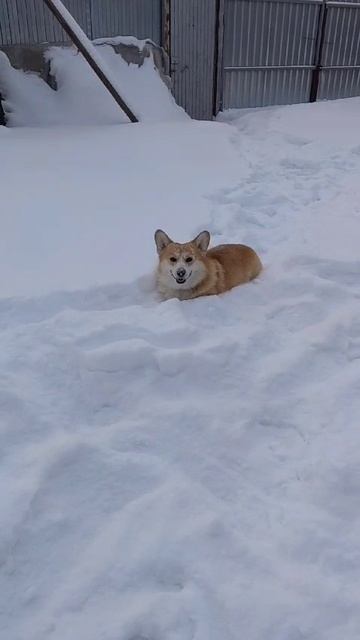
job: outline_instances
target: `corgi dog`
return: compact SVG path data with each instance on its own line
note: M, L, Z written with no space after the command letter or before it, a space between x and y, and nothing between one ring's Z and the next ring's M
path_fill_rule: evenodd
M248 282L256 278L262 269L260 258L252 248L239 244L229 244L216 246L208 250L210 235L208 231L202 231L193 241L182 244L173 242L165 232L158 229L155 233L155 241L159 258L159 262L156 275L158 291L163 299L176 298L183 300L196 298L201 296L216 295L228 291L234 287Z

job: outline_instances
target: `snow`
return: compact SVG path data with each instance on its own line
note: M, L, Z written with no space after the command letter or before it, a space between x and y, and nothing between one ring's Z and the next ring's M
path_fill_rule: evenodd
M64 23L70 28L72 33L77 39L78 44L82 46L82 50L86 52L111 84L118 94L122 97L122 91L121 86L118 82L116 74L112 73L111 69L107 64L104 56L99 53L94 45L81 28L78 23L64 5L61 0L51 0L51 5L56 11L58 15L62 17ZM125 105L131 110L133 115L138 119L136 114L134 114L134 105L129 104Z
M230 141L229 126L222 124L189 122L143 125L125 125L94 128L20 128L7 130L0 145L1 181L2 198L7 204L2 209L2 232L0 236L0 296L35 296L58 290L71 290L112 283L128 282L143 275L144 265L155 264L153 233L158 226L170 227L174 233L185 238L194 230L194 214L205 221L210 205L203 196L213 188L222 189L231 184L231 176L236 177L236 165L230 175L227 167L237 160Z
M150 38L142 39L138 39L137 37L130 35L122 35L118 36L98 38L92 40L94 45L104 44L121 45L119 44L136 47L142 50L145 48L148 43L152 44L156 46L154 42Z
M0 51L0 90L5 98L3 105L9 126L87 125L128 123L128 119L103 85L80 53L73 47L50 47L45 53L45 58L49 61L52 75L56 78L57 92L34 73L28 73L12 68L6 55ZM156 69L151 51L141 67L134 64L128 64L110 45L95 41L99 43L91 48L96 49L97 61L100 57L107 68L112 80L116 79L121 96L143 122L186 121L188 117L175 101ZM114 43L135 44L142 50L144 44L134 38L118 37L113 39Z
M360 265L358 243L360 228L360 98L343 101L227 113L216 123L182 122L95 127L23 128L0 131L2 214L0 323L1 505L0 554L1 632L5 640L240 640L358 640L360 627L359 589L360 395ZM259 280L219 297L159 303L146 279L155 261L154 229L160 227L180 241L208 227L215 241L242 241L250 244L260 253L266 267Z

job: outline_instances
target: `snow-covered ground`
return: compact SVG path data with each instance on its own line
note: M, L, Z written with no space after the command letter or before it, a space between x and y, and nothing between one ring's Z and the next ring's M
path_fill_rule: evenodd
M225 114L223 123L180 122L91 128L0 129L1 193L0 409L1 423L0 629L3 640L359 640L360 631L360 99ZM266 269L258 281L219 297L159 303L142 276L152 271L155 255L152 233L159 225L178 240L186 240L206 226L215 241L249 242L261 255Z

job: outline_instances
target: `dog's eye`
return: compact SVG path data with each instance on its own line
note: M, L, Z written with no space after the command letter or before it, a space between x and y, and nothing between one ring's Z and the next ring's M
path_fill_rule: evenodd
M186 263L191 263L193 260L193 258L189 256L189 258L188 256L185 260Z
M170 257L170 261L173 263L174 263L178 260L174 257Z

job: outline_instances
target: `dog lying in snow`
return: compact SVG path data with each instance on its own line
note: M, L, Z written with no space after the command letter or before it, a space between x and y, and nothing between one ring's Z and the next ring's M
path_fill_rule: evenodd
M219 245L208 250L210 235L208 231L202 231L193 241L182 244L173 242L163 230L157 230L155 234L155 241L159 257L159 262L157 270L157 288L163 299L176 298L183 300L204 296L221 294L237 286L248 282L255 278L260 273L262 266L260 259L253 249L245 245L235 244Z

